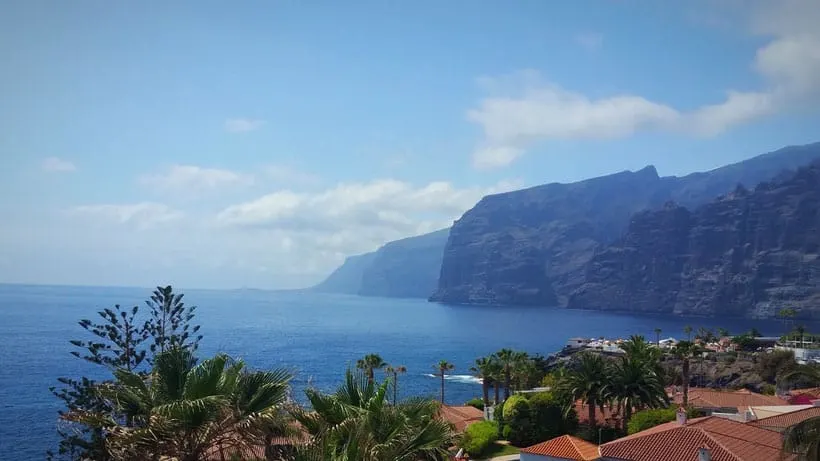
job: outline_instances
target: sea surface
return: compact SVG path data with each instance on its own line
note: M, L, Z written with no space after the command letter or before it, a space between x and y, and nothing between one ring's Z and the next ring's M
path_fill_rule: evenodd
M434 364L443 358L455 364L454 374L446 379L446 402L458 405L481 394L481 387L468 371L474 359L505 347L546 355L560 350L570 337L625 337L638 333L654 339L654 328L662 328L662 337L682 337L684 325L727 328L737 333L755 327L765 334L780 334L783 326L777 321L728 320L616 314L537 307L446 306L421 301L303 293L248 290L225 291L183 290L186 302L197 305L196 320L202 327L201 357L220 351L242 358L255 369L284 367L294 372L294 396L298 399L307 385L332 391L341 381L345 369L367 353L379 353L388 363L407 366L408 372L399 378L400 395L438 396L439 380L433 376ZM58 402L49 391L59 377L107 377L105 371L71 356L69 340L89 337L76 323L83 318L95 319L97 310L117 304L125 306L142 305L152 290L135 288L0 285L0 452L5 460L43 459L46 450L55 446Z

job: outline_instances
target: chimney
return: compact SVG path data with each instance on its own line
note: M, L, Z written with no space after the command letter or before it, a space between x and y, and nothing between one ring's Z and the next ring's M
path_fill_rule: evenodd
M677 423L681 426L685 426L687 422L687 416L686 411L682 406L677 410L676 417Z
M698 449L698 461L711 461L711 455L710 451L708 447L703 447Z

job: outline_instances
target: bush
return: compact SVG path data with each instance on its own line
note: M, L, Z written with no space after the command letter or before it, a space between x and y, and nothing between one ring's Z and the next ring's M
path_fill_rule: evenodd
M664 409L649 409L636 412L630 419L628 425L628 434L633 434L676 419L676 408L666 408Z
M491 421L483 421L468 426L465 431L462 437L461 446L469 454L473 457L477 457L483 455L493 444L498 438L498 428L496 423Z
M670 408L654 409L649 409L636 412L631 418L628 424L628 434L630 435L656 426L665 423L675 420L677 415L677 408L671 407ZM694 408L687 409L687 418L690 419L700 417L705 415L702 411Z
M532 395L529 400L531 417L528 444L532 444L551 439L566 434L570 434L576 432L578 424L578 418L573 408L566 415L564 411L564 407L556 394L545 392Z
M531 409L530 402L522 395L517 394L512 396L505 401L504 410L503 409L504 424L510 427L509 434L505 434L505 438L512 444L516 446L526 445L531 439L532 424L531 417Z
M765 395L769 395L772 396L776 394L776 386L772 384L768 383L764 383L761 387L760 392Z
M484 410L484 403L482 399L478 398L473 398L465 403L466 404L464 405L471 406L480 410Z
M757 372L765 382L774 384L778 376L793 370L798 366L793 352L788 350L775 350L769 353L761 354L756 369Z

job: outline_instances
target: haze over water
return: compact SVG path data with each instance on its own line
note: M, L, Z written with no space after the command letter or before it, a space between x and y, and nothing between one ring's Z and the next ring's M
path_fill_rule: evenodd
M654 328L662 328L662 337L682 337L684 325L727 328L734 333L755 327L765 334L780 334L783 326L777 321L727 320L614 314L533 307L446 306L419 301L286 292L183 290L187 302L198 306L196 321L203 326L200 358L221 351L243 358L254 368L286 367L294 371L294 398L300 399L307 384L329 391L340 383L345 369L366 353L379 353L388 363L405 365L409 372L400 378L400 395L438 395L439 381L431 376L433 364L444 358L457 366L446 386L446 402L458 405L482 393L477 381L467 375L474 359L506 347L546 355L559 350L569 337L623 337L637 333L654 339ZM86 375L105 378L103 370L70 356L69 340L86 338L77 323L80 318L95 319L97 310L119 303L124 306L142 305L152 290L145 288L114 288L0 285L0 447L8 459L41 459L45 450L54 447L56 415L60 403L48 392L58 378Z

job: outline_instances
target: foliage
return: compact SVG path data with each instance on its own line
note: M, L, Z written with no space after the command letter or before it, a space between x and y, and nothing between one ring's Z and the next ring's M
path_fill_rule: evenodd
M755 351L759 346L759 342L754 338L757 338L750 333L747 333L736 336L732 338L732 342L737 346L737 348L743 351Z
M634 434L667 422L674 421L676 418L676 408L659 408L657 409L649 409L636 412L632 417L628 424L628 434Z
M471 406L477 409L482 410L484 409L484 401L481 399L477 398L473 398L465 403L466 406Z
M778 377L795 369L797 365L793 350L775 350L769 353L759 354L756 366L756 371L766 383L775 384Z
M761 394L773 396L776 394L777 389L775 385L768 383L763 383L760 389Z
M490 356L491 357L482 357L475 360L475 364L470 369L476 377L480 379L482 384L482 398L483 398L480 409L482 409L489 404L489 386L493 379L493 375L495 368L494 357Z
M447 454L447 450L455 441L455 435L450 424L437 418L440 404L431 400L412 398L395 405L389 405L386 399L387 383L377 385L364 374L354 374L348 369L343 385L333 394L326 394L314 389L305 390L312 411L295 407L292 414L312 436L312 442L298 450L296 461L353 460L382 461L413 461L421 459L443 459Z
M669 402L662 378L662 370L658 370L659 362L654 357L632 352L620 357L610 368L611 384L608 391L608 398L618 403L619 412L623 415L624 430L626 429L634 408L662 408L667 406Z
M399 374L403 374L407 372L407 368L403 365L393 366L388 364L385 368L385 373L392 376L393 392L393 402L394 404L398 403L398 378Z
M197 306L186 306L183 301L184 294L174 294L172 286L156 287L149 300L146 301L151 317L144 326L151 340L150 349L152 354L160 353L172 348L182 347L195 351L202 336L197 334L201 326L191 324Z
M437 376L441 377L440 378L440 401L443 405L445 401L445 378L447 373L455 368L453 364L445 360L441 360L433 367L438 370Z
M223 353L197 364L192 351L178 344L156 355L152 372L148 376L123 369L115 370L115 381L100 385L96 390L113 411L109 412L96 412L77 409L66 414L68 418L98 429L106 433L106 450L111 458L117 460L157 459L164 457L195 461L206 459L209 452L228 450L241 451L253 445L262 445L273 437L286 434L287 429L282 408L287 399L290 376L285 371L249 372L242 361L235 361Z
M466 429L461 441L461 446L469 454L474 457L478 457L486 454L498 438L498 428L496 423L491 421L484 421L469 425Z
M810 418L791 427L785 432L783 439L783 451L786 453L800 453L798 459L802 461L814 461L820 459L820 416L814 418Z
M579 353L577 364L565 373L561 381L559 391L570 398L573 402L577 400L583 401L589 408L588 418L590 426L596 426L596 408L603 407L609 392L611 382L606 362L600 355L589 352Z
M99 319L97 323L87 319L80 320L79 324L92 338L69 341L77 349L71 352L73 356L110 370L121 369L134 372L145 373L144 366L150 363L155 352L171 345L182 345L195 350L202 336L197 334L200 326L192 324L195 307L186 307L182 302L182 294L175 295L171 286L156 288L147 302L148 310L147 316L138 306L127 308L116 305L98 312ZM108 459L104 446L105 442L104 432L81 422L70 422L66 420L68 414L77 412L110 413L114 409L95 392L100 384L87 377L72 378L62 377L58 379L59 386L51 387L51 392L60 400L65 408L58 413L63 423L57 429L59 440L56 453L49 451L48 458L87 459L103 460Z
M374 381L374 370L381 370L389 365L382 359L380 355L376 354L368 354L357 361L357 368L366 372L367 376L370 381Z
M548 392L533 394L529 399L530 404L531 420L530 440L528 441L528 445L551 439L564 434L573 433L577 430L578 422L577 416L573 408L566 409L566 406L555 394Z

